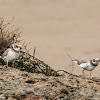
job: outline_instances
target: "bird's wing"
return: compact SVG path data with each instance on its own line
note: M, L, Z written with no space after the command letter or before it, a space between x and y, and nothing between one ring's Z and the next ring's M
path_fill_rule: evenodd
M87 61L85 60L79 60L75 59L73 60L71 60L79 65L83 63L87 63Z
M9 47L4 53L3 52L2 58L6 56L7 56L8 52L10 49Z
M86 60L82 60L78 63L82 64L83 63L87 63L87 61Z

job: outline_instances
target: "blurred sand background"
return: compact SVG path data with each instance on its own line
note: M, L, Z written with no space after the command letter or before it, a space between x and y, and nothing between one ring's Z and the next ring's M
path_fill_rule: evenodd
M24 34L21 34L22 39L26 39L26 42L30 42L29 46L28 47L29 49L32 48L31 52L30 52L32 55L34 47L36 47L36 57L43 61L49 65L56 70L60 69L64 69L70 72L71 68L69 67L70 63L70 58L65 54L69 54L73 59L77 58L78 59L89 59L95 57L100 57L100 45L99 47L100 39L100 0L0 0L0 17L4 17L8 22L13 16L15 18L14 23L13 21L14 26L19 27L23 33ZM92 76L96 76L99 77L100 75L100 64L93 72ZM82 74L81 70L83 70L77 66L75 66L73 73L76 74Z

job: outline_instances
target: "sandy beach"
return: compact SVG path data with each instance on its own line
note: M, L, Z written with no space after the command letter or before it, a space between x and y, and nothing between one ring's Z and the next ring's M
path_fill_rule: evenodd
M5 21L9 21L13 16L14 18L13 24L15 27L19 27L22 32L21 37L23 39L28 43L30 42L29 46L28 47L29 49L32 48L30 52L32 55L34 47L36 47L36 57L40 59L49 65L55 70L62 69L66 70L70 72L72 68L69 67L71 59L66 55L69 54L73 59L77 58L78 59L89 59L99 57L100 59L100 48L99 44L100 40L100 1L98 0L69 0L19 0L0 0L0 17L4 17ZM94 76L99 77L100 75L100 71L99 73L100 67L100 63L99 66L97 66L93 72L92 76ZM78 74L78 75L82 74L82 69L75 65L74 69L73 74Z

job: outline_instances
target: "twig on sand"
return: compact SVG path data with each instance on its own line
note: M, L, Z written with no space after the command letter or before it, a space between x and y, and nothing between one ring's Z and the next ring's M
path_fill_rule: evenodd
M79 77L78 75L75 75L64 70L60 70L56 71L57 73L61 71L62 71L72 76Z
M34 47L33 57L34 56L35 58L36 48L37 47Z
M72 59L70 55L68 53L67 55L71 60L71 65L68 66L71 67L72 67L72 71L71 74L73 72L74 68Z

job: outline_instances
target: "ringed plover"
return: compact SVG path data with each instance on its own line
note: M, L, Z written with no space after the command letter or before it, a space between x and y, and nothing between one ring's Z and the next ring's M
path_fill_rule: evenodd
M9 48L4 52L2 56L0 56L0 58L2 58L7 64L8 67L8 63L12 61L14 61L19 57L22 47L22 45L14 44L13 44L11 48Z
M100 63L100 59L99 58L96 58L92 59L88 61L84 60L80 60L80 61L76 59L75 60L71 60L80 66L82 69L83 67L83 71L82 72L86 79L86 76L84 72L84 70L91 71L90 73L90 77L92 80L91 73L92 75L92 70L97 66L98 66L99 61Z

